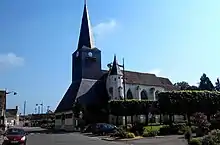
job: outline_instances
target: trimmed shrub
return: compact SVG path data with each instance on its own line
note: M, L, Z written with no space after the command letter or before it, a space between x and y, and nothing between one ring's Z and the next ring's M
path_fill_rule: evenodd
M134 138L135 137L134 133L128 132L122 130L115 133L116 134L111 135L111 137L124 138Z
M189 129L185 132L184 136L185 138L188 142L189 143L192 138L192 133L190 128L187 128Z
M215 113L219 108L220 110L220 92L214 91L172 91L168 92L162 92L158 94L158 102L161 113L166 114L186 114L190 115L196 112L203 112L209 114Z
M144 124L142 123L136 123L132 128L131 126L130 132L134 133L136 136L142 135L144 131Z
M216 137L212 135L209 135L205 136L202 140L202 145L219 145L217 143L219 142L216 141Z
M169 125L161 127L159 132L161 136L162 135L166 135L179 134L184 134L186 130L186 125L184 124L171 124L173 125Z
M188 143L188 145L202 145L202 143L201 139L197 138L195 138L191 139Z
M143 137L154 137L158 135L158 131L154 130L149 130L151 131L146 131L143 133Z
M129 132L126 134L126 138L135 138L135 137L134 133Z

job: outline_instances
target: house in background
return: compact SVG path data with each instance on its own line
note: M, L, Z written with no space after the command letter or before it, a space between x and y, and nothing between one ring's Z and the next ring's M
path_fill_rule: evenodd
M6 124L10 126L14 126L17 125L15 126L19 125L19 118L18 107L17 105L15 109L6 109L6 115L5 113L7 122Z

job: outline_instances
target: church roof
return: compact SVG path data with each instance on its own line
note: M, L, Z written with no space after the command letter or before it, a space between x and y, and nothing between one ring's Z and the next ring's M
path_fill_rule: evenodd
M138 72L128 71L125 70L125 82L128 84L146 85L149 86L159 86L165 88L167 90L176 90L177 88L176 89L168 78L158 77L154 74ZM103 73L107 73L107 70L103 70Z
M87 6L85 2L84 7L82 19L81 25L79 38L77 50L81 49L84 45L85 46L89 48L93 48L95 47L93 37L91 26L91 23L90 22Z
M62 112L71 110L76 99L77 99L83 104L88 104L93 103L91 104L97 103L101 103L103 99L105 99L107 98L107 94L105 86L105 80L103 79L105 76L104 74L100 80L85 79L81 79L83 80L71 84L69 88L60 102L55 112Z

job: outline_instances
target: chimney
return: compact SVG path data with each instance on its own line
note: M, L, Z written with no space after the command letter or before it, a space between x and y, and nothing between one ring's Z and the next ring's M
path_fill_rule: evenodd
M18 110L18 106L16 106L16 110Z

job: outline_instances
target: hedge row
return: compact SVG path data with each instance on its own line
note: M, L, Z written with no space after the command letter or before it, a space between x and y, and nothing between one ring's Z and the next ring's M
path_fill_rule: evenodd
M131 116L136 115L147 114L150 112L148 111L155 112L158 110L157 102L156 101L140 100L135 100L131 99L133 100L125 100L127 101L121 100L115 100L109 101L109 110L110 114L112 114L118 116L124 116L122 115Z
M171 92L162 92L158 94L158 104L160 107L160 109L161 113L176 114L192 114L196 112L202 112L208 114L213 114L217 112L220 108L220 92L214 91L173 91Z
M220 110L220 92L214 91L171 91L169 92L162 92L158 94L158 101L140 100L115 100L109 101L108 106L108 112L111 114L118 116L129 116L147 114L152 111L155 114L186 114L190 115L197 112L202 112L209 115L214 114L218 111ZM78 104L75 104L75 106L73 110L74 114L79 115L79 111L82 107Z

